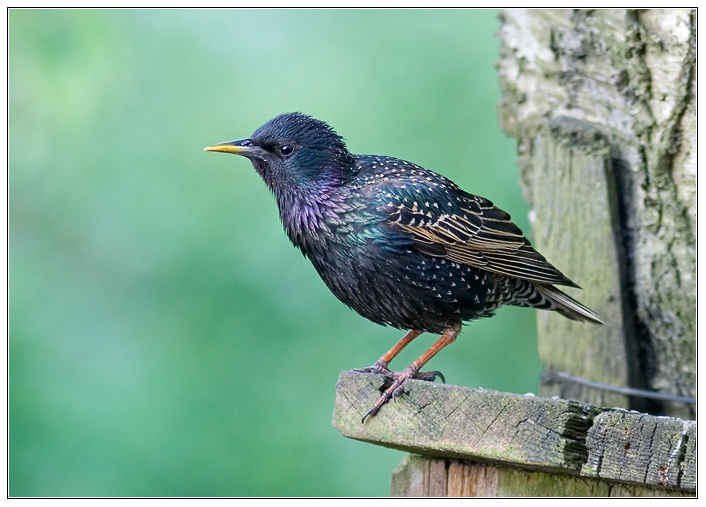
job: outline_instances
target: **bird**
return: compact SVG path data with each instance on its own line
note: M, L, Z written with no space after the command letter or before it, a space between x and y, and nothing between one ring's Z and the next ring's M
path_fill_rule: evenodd
M327 287L343 303L372 322L406 331L402 339L370 367L355 370L383 374L392 382L361 420L374 416L389 401L401 395L408 379L434 380L443 376L439 371L421 372L422 366L455 340L466 322L491 315L503 304L558 312L570 320L599 324L604 324L594 312L554 286L579 287L538 253L507 213L485 198L466 192L448 178L410 162L389 156L351 154L343 138L327 123L300 112L280 114L257 129L250 137L208 146L205 151L235 154L248 158L275 198L284 229L291 242L309 259ZM389 364L405 346L425 332L441 336L423 355L399 373L389 369Z

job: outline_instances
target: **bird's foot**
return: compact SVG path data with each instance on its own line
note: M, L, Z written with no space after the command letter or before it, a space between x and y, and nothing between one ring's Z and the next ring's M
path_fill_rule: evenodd
M445 384L445 378L439 371L419 372L414 365L410 365L401 372L394 372L384 367L385 371L374 371L378 363L371 367L355 371L378 373L383 373L388 379L392 380L392 384L384 391L382 395L369 411L363 417L361 422L364 423L366 418L375 416L382 406L389 401L394 399L404 392L404 385L408 379L413 379L433 382L439 376Z
M378 361L371 366L364 368L354 369L351 371L362 373L366 373L381 374L394 382L404 372L396 372L389 369L386 364ZM445 376L439 371L430 371L426 372L416 371L412 378L419 380L428 381L432 382L438 378L440 378L445 384Z
M394 379L391 385L386 389L378 400L373 406L363 417L361 422L364 423L366 418L369 417L375 416L380 409L384 404L400 395L404 390L404 385L407 380L414 377L415 372L411 365L402 372L389 372L394 374Z

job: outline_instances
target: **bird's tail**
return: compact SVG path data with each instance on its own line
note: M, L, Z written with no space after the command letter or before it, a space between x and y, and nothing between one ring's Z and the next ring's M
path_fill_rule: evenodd
M541 295L551 303L551 307L546 309L556 311L565 317L572 320L597 324L604 324L596 314L591 310L552 285L537 283L532 284Z

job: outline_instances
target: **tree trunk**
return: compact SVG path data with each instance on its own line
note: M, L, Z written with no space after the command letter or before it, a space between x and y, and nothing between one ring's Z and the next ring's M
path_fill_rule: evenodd
M531 210L535 247L585 291L570 293L600 314L606 326L570 322L555 314L539 315L539 348L546 371L541 394L573 398L601 405L616 405L686 418L695 418L694 405L629 397L555 380L557 371L600 382L689 397L695 397L696 347L696 224L695 11L687 9L659 10L611 10L507 10L502 13L500 77L503 96L500 106L500 124L507 134L517 138L522 185Z

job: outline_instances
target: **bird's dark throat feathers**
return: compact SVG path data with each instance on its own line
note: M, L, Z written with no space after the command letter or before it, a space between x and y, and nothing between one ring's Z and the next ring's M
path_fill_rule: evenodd
M331 234L325 216L331 216L336 217L334 210L340 209L346 203L337 188L346 180L337 175L336 169L327 177L323 176L314 180L288 180L275 176L275 181L271 185L264 174L263 178L273 193L279 209L280 217L286 232L290 239L305 255L309 256L311 250L322 247L322 235Z

